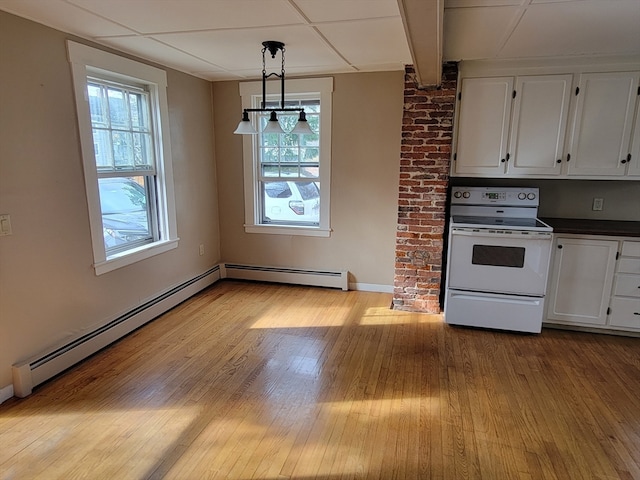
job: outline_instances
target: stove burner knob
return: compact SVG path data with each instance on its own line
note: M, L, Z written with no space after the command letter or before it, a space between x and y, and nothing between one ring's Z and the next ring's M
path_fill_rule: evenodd
M534 193L530 192L532 193L527 194L527 198L530 200L534 200L536 197L535 193Z
M524 200L526 198L526 194L523 192L522 192L518 194L518 199L520 200Z
M466 192L463 192L463 198L468 199L470 197L470 193L468 191L464 191Z
M454 197L457 198L461 198L462 195L460 191L456 191L454 194Z

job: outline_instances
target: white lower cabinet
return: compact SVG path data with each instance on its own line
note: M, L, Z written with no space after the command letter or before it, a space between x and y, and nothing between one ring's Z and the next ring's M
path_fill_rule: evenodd
M547 299L546 323L640 332L640 242L608 237L600 237L559 234L555 236Z

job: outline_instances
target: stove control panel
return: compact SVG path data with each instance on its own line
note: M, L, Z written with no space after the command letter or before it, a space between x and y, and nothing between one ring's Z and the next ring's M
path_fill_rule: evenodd
M539 203L539 189L532 187L464 187L454 186L452 189L451 205L497 205L527 207L538 207Z

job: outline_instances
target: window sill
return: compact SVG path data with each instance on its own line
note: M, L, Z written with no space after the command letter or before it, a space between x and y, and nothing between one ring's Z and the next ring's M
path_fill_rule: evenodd
M257 233L266 234L287 235L308 236L321 237L330 237L331 231L330 229L324 229L319 227L297 226L285 226L281 225L277 226L271 225L244 225L245 231L247 233Z
M96 275L100 275L154 256L168 251L177 248L179 240L177 237L176 239L161 241L146 245L110 256L105 261L95 263L94 267Z

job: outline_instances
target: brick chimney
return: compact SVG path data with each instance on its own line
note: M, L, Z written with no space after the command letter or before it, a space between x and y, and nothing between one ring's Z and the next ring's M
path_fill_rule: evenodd
M449 179L457 74L457 66L453 64L444 64L442 82L439 88L420 89L415 80L414 66L407 66L405 72L404 102L399 187L398 218L393 303L394 309L431 313L440 313L440 292L445 228L446 202Z

